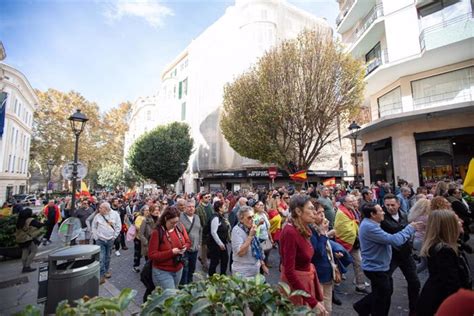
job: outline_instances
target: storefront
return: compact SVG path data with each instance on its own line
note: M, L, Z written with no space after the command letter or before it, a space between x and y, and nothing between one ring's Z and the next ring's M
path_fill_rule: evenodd
M466 174L469 162L474 156L474 127L463 128L423 133L415 133L414 135L416 142L418 161L420 184L426 185L430 185L440 180L453 180L464 179Z
M394 183L394 179L395 179L393 163L392 142L392 138L391 137L374 142L365 144L362 150L368 152L369 159L370 173L370 178L372 182L383 181L390 183Z
M204 189L213 192L225 190L230 191L239 191L245 189L249 190L254 189L260 189L265 190L274 187L286 186L295 184L295 182L291 180L288 173L283 170L278 170L277 176L272 183L272 181L269 176L268 169L252 169L254 170L222 171L203 172L200 179L201 183L200 184ZM319 185L324 179L335 177L337 182L340 182L342 178L347 176L347 172L342 170L307 170L308 180L306 184Z

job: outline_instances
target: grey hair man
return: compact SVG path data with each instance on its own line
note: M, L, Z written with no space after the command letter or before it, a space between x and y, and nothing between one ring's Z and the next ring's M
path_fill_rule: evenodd
M182 213L186 211L186 200L182 198L178 198L176 204L177 208L179 209L180 213Z
M120 233L121 229L121 222L119 214L111 210L111 204L104 202L100 204L98 212L92 222L92 236L100 248L100 282L102 285L105 281L105 278L110 278L111 274L109 270L111 253L114 242Z

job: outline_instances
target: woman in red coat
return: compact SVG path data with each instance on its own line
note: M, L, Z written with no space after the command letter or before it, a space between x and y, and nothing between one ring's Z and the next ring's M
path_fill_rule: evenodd
M281 280L289 284L292 291L298 290L302 290L311 295L308 297L303 297L299 296L290 298L293 302L298 305L306 304L318 310L318 315L328 315L322 303L323 299L323 292L314 266L311 262L314 253L314 249L310 241L311 231L308 225L314 223L316 218L315 209L308 196L302 195L294 195L291 199L289 204L291 217L283 229L280 240L281 262Z
M182 223L179 222L180 213L177 207L171 206L165 209L160 218L156 229L152 232L148 247L148 254L149 260L152 260L152 278L155 286L159 286L164 289L170 288L174 289L178 287L182 275L185 251L191 247L191 242L185 229Z

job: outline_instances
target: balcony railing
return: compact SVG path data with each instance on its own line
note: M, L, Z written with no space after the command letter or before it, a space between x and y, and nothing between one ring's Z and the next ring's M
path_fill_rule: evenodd
M379 118L390 115L402 113L402 102L401 101L394 103L390 104L386 104L382 106L379 105L378 110Z
M465 88L467 89L452 91L445 92L443 93L430 95L425 97L417 98L413 100L413 109L416 110L427 108L435 107L452 104L465 102L469 102L474 100L473 96L474 92L471 88Z
M453 25L473 18L473 12L469 12L458 16L451 19L445 20L437 24L428 27L422 30L419 36L419 40L421 49L423 52L426 48L426 39L429 35L431 33L437 32L441 30L449 27Z
M352 6L354 4L355 0L347 0L341 9L341 11L337 17L336 20L336 26L338 27L339 25L347 14L349 10Z
M370 28L374 21L383 16L383 7L382 3L378 3L380 4L375 5L369 12L361 21L358 26L348 38L347 42L352 43L356 41L363 35L366 30Z
M381 56L373 59L370 62L366 63L366 69L365 76L369 75L370 73L380 66L389 62L388 55L388 51L386 50L382 50L381 52Z

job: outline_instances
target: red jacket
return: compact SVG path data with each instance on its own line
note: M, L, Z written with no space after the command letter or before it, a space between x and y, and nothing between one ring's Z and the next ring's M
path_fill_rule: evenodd
M56 205L54 205L55 210L56 210L55 214L55 218L54 222L55 224L59 221L60 215L60 208ZM43 210L44 213L46 218L48 219L49 210L49 206L47 204Z
M180 239L176 228L170 233L162 231L161 235L163 240L160 243L159 238L160 235L158 229L162 229L159 225L157 229L154 229L151 235L148 248L148 256L152 262L154 267L164 271L175 272L179 271L183 267L182 263L175 264L173 260L175 256L172 251L173 248L180 248L186 247L186 249L190 249L191 243L185 228L181 223L177 223L180 225L180 231L182 242Z

